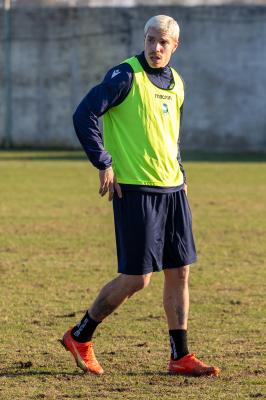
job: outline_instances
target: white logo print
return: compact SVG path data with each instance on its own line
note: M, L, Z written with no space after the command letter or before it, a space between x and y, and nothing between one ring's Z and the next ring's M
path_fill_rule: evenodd
M111 76L111 79L118 75L119 73L120 75L120 70L114 70Z
M173 339L171 335L170 338L170 342L171 348L174 358L177 358L177 352L174 340Z
M162 110L164 114L167 114L168 112L168 106L165 102L162 106Z
M77 326L78 326L78 330L74 332L74 336L76 337L80 337L79 336L81 332L84 328L88 322L88 320L86 317L82 324L81 325L81 321Z

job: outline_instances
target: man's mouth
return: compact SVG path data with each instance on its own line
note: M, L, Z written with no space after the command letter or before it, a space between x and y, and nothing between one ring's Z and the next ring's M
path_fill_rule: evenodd
M156 55L152 54L151 56L150 54L150 58L153 62L157 62L161 60L161 57L160 57Z

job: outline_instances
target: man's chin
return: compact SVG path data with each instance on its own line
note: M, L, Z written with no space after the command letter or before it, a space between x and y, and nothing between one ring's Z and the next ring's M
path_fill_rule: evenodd
M161 60L156 61L152 60L150 60L149 64L151 68L162 68L163 66Z

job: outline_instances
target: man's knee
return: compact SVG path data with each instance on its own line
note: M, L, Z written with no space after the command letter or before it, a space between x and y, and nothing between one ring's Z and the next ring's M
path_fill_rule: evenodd
M167 269L164 270L165 275L165 279L169 282L177 282L175 281L182 282L187 282L189 277L189 265L188 265L181 267L177 268Z
M128 289L129 293L130 296L134 294L134 293L147 287L149 284L152 273L148 273L150 274L140 275L127 275L121 274L123 278L123 284L125 284Z
M184 281L188 280L189 274L189 265L179 268L177 268L177 277L179 280L183 280Z

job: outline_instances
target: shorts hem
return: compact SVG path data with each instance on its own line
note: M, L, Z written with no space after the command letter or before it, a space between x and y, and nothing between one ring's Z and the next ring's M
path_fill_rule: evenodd
M197 262L197 258L193 258L195 259L186 260L181 263L169 266L165 266L164 265L163 270L166 269L181 268L185 266L190 265Z
M142 271L138 272L132 271L123 271L118 268L118 270L117 272L122 274L129 275L143 275L155 272L160 272L163 270L168 269L181 268L187 265L190 265L197 262L197 258L193 258L193 259L186 260L181 263L175 264L175 265L159 267L156 269L155 269L152 267L147 268Z
M152 267L151 267L147 269L142 269L144 270L139 272L133 271L123 271L118 268L118 270L117 272L122 274L129 275L143 275L155 272L161 272L163 268L161 267L155 269Z

